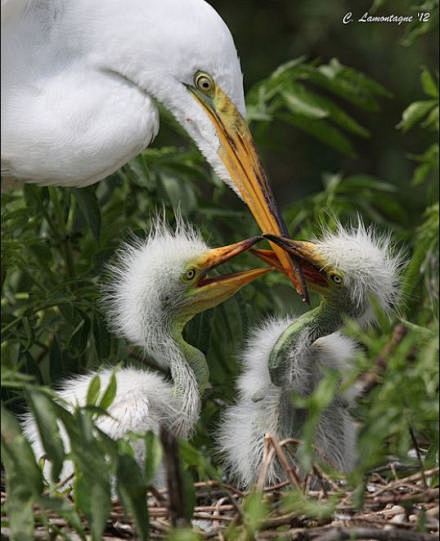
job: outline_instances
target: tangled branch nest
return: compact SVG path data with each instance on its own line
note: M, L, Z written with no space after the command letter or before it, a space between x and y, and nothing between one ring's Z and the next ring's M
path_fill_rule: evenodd
M180 514L179 507L183 502L176 502L175 493L170 497L167 489L150 488L147 505L149 510L151 539L166 539L175 526L192 528L200 539L226 541L230 539L245 540L262 540L279 539L297 541L341 541L345 540L412 541L433 541L439 538L439 489L433 487L440 468L419 471L403 477L399 475L404 468L399 464L391 463L370 473L359 506L359 490L349 488L345 482L332 479L317 466L313 467L313 483L308 475L303 481L285 459L283 448L292 441L278 442L267 435L265 460L261 470L261 474L252 495L261 499L267 510L264 517L255 525L249 526L245 508L247 498L251 493L242 491L231 485L217 481L198 482L194 484L196 500L191 524ZM105 531L104 541L137 539L134 525L125 514L121 504L115 500ZM61 517L53 515L42 521L38 520L40 510L35 508L36 524L47 524L36 527L35 539L56 539L58 534L68 535L73 540L79 539L73 532L69 534L67 525ZM314 517L306 513L303 506L292 506L287 513L282 500L291 489L305 501L311 501L322 505L331 504L330 512ZM264 487L264 477L269 463L276 456L285 471L286 481L274 487ZM2 526L2 541L10 538L8 528ZM2 489L1 500L3 509L6 495Z

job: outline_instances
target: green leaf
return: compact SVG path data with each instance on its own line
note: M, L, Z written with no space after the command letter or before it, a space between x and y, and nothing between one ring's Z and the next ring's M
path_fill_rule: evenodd
M49 368L51 381L58 381L59 377L63 375L63 355L61 349L60 344L56 336L55 336L50 345L49 354Z
M287 74L292 74L299 65L303 64L306 58L304 55L299 57L291 60L287 62L280 65L271 75L270 80L274 81L279 79Z
M420 185L425 181L432 169L432 165L429 163L424 163L420 165L414 170L412 181L412 185L416 186Z
M321 95L313 94L313 98L317 105L319 105L322 109L326 110L330 119L341 127L350 132L363 137L369 137L369 132L354 119L346 113L331 100Z
M356 155L353 147L349 139L343 135L340 131L323 120L319 120L308 118L304 116L295 114L278 113L277 116L308 133L338 151L351 157L355 157Z
M369 175L363 174L356 175L351 175L345 178L340 182L339 187L343 190L349 187L351 193L355 193L362 189L393 193L397 192L397 188L395 185L379 180L375 177Z
M376 13L386 2L386 0L374 0L374 1L370 9L370 13Z
M100 239L101 217L100 205L99 204L95 192L96 187L92 186L87 188L75 189L73 191L78 202L79 208L84 218L89 226L94 237L98 243Z
M438 163L439 147L437 143L433 143L422 155L411 155L410 157L415 160L422 163L416 168L414 172L412 181L413 185L418 185L424 182L430 173L438 169Z
M313 97L304 92L297 91L301 87L292 87L280 92L285 104L290 111L304 116L309 118L320 119L327 117L328 114L326 110L319 107L316 102L314 103Z
M439 129L439 107L437 104L430 112L425 120L421 125L424 128L431 128L438 131Z
M283 509L283 512L296 512L298 516L302 515L321 520L331 517L335 511L338 501L338 497L332 496L327 500L321 502L315 499L309 498L304 494L298 490L292 490L284 496L282 505Z
M402 114L402 118L400 122L396 127L404 132L406 132L418 122L426 115L427 115L436 104L435 100L430 100L428 101L421 101L415 102L409 105Z
M172 530L169 534L166 539L168 541L201 541L201 537L198 533L191 529L187 528L177 528Z
M93 541L101 541L103 533L105 529L107 519L111 510L111 488L109 482L103 482L100 478L87 476L81 471L76 470L76 474L74 487L75 491L75 502L79 508L87 517L91 531Z
M345 82L349 82L353 85L353 89L357 89L362 94L381 95L379 96L390 97L393 95L381 85L364 74L354 69L342 65L337 58L332 58L330 62L327 66L322 66L318 69L327 76L334 80L344 80Z
M135 181L141 186L146 188L151 192L155 190L157 184L156 180L156 176L150 171L145 154L142 154L137 157L128 163L128 168L134 173L135 177Z
M118 458L117 472L116 477L116 486L117 490L125 509L132 515L136 528L137 534L141 540L148 540L148 527L149 521L148 517L147 496L147 486L144 479L143 473L136 461L130 454L121 454Z
M423 276L422 272L423 264L432 247L438 242L439 209L438 203L428 208L425 212L425 220L420 228L414 241L414 250L411 258L405 269L402 279L402 296L406 301L406 310L414 309L414 304L418 299L414 295Z
M55 513L64 518L69 525L80 535L81 539L85 539L85 533L80 517L71 503L64 498L56 496L56 497L43 495L39 500L39 505L50 511Z
M87 347L91 328L91 322L89 317L83 312L77 311L78 313L77 317L81 318L79 322L74 329L70 338L69 347L73 355L79 355L83 354Z
M252 533L256 532L267 516L268 514L268 510L267 505L264 501L261 492L251 492L245 499L243 504L244 520L246 526Z
M185 466L188 467L195 467L198 472L200 477L207 477L212 479L218 477L217 473L210 462L207 457L187 441L182 439L179 443L180 455Z
M434 79L430 72L424 67L421 76L421 81L424 92L428 95L434 98L438 98L439 94L438 83Z
M104 409L102 410L107 410L112 403L116 395L117 389L117 381L115 376L115 372L113 371L110 377L109 383L97 407Z
M100 378L98 374L96 374L91 380L88 387L86 401L87 405L95 405L97 401L99 394L101 386L101 382Z
M102 318L99 314L96 314L93 320L93 333L94 341L98 359L102 362L108 358L110 354L112 337L107 330L106 326Z
M166 194L175 212L179 209L186 215L193 211L197 208L197 199L195 194L193 185L186 181L176 176L167 174L161 174L160 180Z
M63 467L63 463L65 454L63 442L60 435L57 418L50 399L44 393L37 391L31 391L28 395L34 419L35 419L44 449L48 459L52 463L51 474L51 478L53 482L57 482Z
M17 474L20 480L19 483L25 483L26 489L31 495L38 496L43 488L43 477L35 459L31 444L27 441L22 432L19 424L15 417L1 404L1 430L2 444L6 453L5 460L6 471L10 470L11 473Z
M150 430L145 436L145 460L144 471L146 483L149 486L153 481L157 470L162 461L162 447L160 443L160 439Z
M370 111L378 111L378 105L375 95L389 96L389 93L381 86L367 78L360 73L344 67L336 61L332 61L329 65L322 65L317 68L307 65L300 66L299 70L299 77L304 80L308 80L318 86L330 91L363 109Z
M34 526L33 503L37 501L43 489L43 480L41 471L37 464L30 444L24 437L16 418L1 404L1 440L2 460L5 466L6 478L6 489L8 496L6 503L6 510L8 514L11 533L11 538L18 541L29 541L33 540Z
M192 517L196 503L196 496L194 484L194 480L190 472L186 469L181 466L181 479L183 487L183 492L185 496L184 501L184 508L185 516L189 522Z

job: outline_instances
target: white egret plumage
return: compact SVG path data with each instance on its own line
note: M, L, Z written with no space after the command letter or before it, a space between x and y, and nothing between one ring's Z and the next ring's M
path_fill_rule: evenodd
M116 439L130 432L142 433L151 430L157 433L161 424L179 437L188 438L199 416L202 395L208 383L208 368L204 354L184 340L182 333L187 322L198 313L213 307L233 296L240 288L268 272L270 268L258 268L222 276L208 276L209 271L250 248L259 238L255 237L225 247L210 249L193 229L181 223L174 233L160 223L146 240L128 244L121 249L115 263L109 268L111 277L106 288L105 300L110 324L118 333L139 346L163 368L170 371L171 381L150 370L135 368L121 368L116 372L117 388L115 399L108 410L109 416L100 416L95 424L109 436ZM85 405L90 382L97 373L101 378L101 388L107 388L112 370L106 368L92 373L74 377L64 382L58 392L60 398L72 409L76 404ZM38 458L44 454L36 423L29 413L24 424L26 434L33 444L35 453ZM138 459L143 460L144 446L140 441L135 450ZM72 473L72 466L66 462L62 475L64 479Z
M304 275L310 287L321 294L321 305L297 318L272 318L251 334L243 355L243 372L238 381L239 397L237 403L227 409L219 435L219 445L229 469L242 485L248 486L256 480L263 460L264 436L267 432L280 440L299 437L307 417L307 411L294 405L292 398L293 392L304 398L311 395L327 371L335 371L340 377L349 367L356 350L354 342L337 331L342 327L344 317L352 317L364 324L372 320L373 314L371 301L373 297L385 311L392 311L398 296L398 274L402 259L393 250L389 238L380 236L361 224L356 228L347 231L341 227L334 233L327 233L317 242L303 242L280 238L278 242L301 258ZM319 457L337 469L348 471L355 465L355 449L356 431L348 406L354 395L353 389L343 393L339 392L322 413L316 429L314 444ZM267 473L267 482L271 484L282 481L284 473L278 462L273 461ZM275 262L270 251L253 250L265 260ZM289 452L289 458L295 466L295 452Z
M170 111L192 138L216 172L247 204L262 231L277 234L287 234L244 118L245 110L241 69L232 37L226 25L212 7L203 0L108 0L101 2L90 0L2 0L2 177L46 185L87 186L108 176L150 144L159 130L158 101ZM301 277L293 269L291 259L277 247L273 246L286 272L301 295L306 296Z

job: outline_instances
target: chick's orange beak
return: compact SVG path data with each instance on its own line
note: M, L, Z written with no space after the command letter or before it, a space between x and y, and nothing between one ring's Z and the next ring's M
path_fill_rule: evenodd
M283 237L277 237L269 234L263 236L276 244L290 254L296 257L300 264L302 273L308 285L315 289L326 288L329 286L327 276L324 270L325 263L319 253L314 242L298 241ZM276 255L270 250L251 249L251 252L271 266L284 273L284 269L278 264Z
M200 258L197 261L198 266L204 270L198 283L198 287L205 287L213 284L218 288L224 290L226 288L234 289L234 293L240 288L254 280L256 278L272 270L271 268L259 268L238 272L233 274L210 277L207 276L208 272L221 265L227 262L238 255L247 251L262 238L257 236L226 246L212 249L207 252Z
M237 256L242 253L247 251L259 241L263 238L259 236L255 236L235 243L233 244L208 250L203 256L199 257L196 262L198 266L207 272Z
M195 266L199 271L199 277L193 287L188 290L186 300L187 312L192 315L213 307L225 301L238 292L241 288L250 283L257 278L273 270L267 267L248 270L230 274L208 276L209 272L240 254L250 249L262 237L253 237L227 246L209 250L199 257L193 262Z

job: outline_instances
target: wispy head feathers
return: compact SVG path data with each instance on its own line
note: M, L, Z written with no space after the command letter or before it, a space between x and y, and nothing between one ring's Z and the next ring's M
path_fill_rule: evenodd
M380 234L371 227L366 227L359 218L358 223L346 229L339 223L335 232L324 231L320 239L315 241L320 253L330 266L343 273L344 285L349 292L353 303L359 306L366 306L372 295L385 312L394 310L399 299L399 275L404 263L402 254L393 244L389 234Z
M181 290L180 277L187 262L209 249L200 236L193 228L178 217L176 227L172 231L162 217L157 217L146 240L134 237L119 249L114 260L107 268L108 277L103 288L104 295L103 302L111 326L115 331L135 344L142 346L149 353L155 353L163 344L173 316L173 307Z

